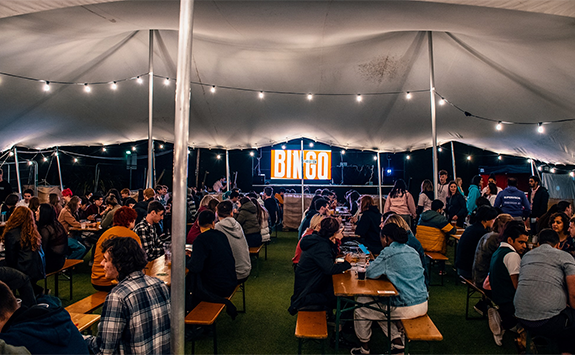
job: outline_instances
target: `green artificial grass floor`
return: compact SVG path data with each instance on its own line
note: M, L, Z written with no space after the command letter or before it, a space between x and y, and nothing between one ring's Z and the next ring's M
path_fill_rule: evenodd
M291 262L297 241L297 232L278 232L268 247L268 259L264 261L264 249L260 255L259 276L255 277L251 276L246 283L246 313L240 314L234 321L223 311L217 321L218 353L223 354L290 354L297 353L298 342L294 335L296 318L287 312L293 290L294 275ZM487 319L465 320L466 287L455 280L454 273L451 265L447 265L444 286L431 286L428 313L444 337L444 341L429 343L414 342L410 346L410 354L510 354L517 353L513 340L513 334L505 334L502 347L496 346L488 326ZM67 282L60 282L60 295L64 307L95 292L90 283L90 269L87 256L84 263L74 271L74 297L72 301L68 300L69 291ZM373 353L382 353L387 349L386 340L378 326L374 326L371 347ZM213 353L212 337L202 336L195 343L195 353L200 354ZM303 354L321 353L321 347L318 342L308 341L303 344ZM438 269L432 269L432 284L439 283ZM241 307L241 293L237 293L233 300L236 305ZM344 335L347 340L358 342L353 333ZM186 353L191 354L191 341L186 341ZM349 354L349 349L340 348L339 354ZM53 276L48 283L49 288L54 289ZM448 253L452 261L453 247L449 247ZM472 301L470 316L479 316L472 308ZM326 352L333 353L334 349L327 345ZM330 329L330 338L334 330Z

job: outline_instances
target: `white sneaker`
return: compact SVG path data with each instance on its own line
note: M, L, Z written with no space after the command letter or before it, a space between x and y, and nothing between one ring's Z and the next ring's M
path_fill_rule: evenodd
M502 340L504 332L501 326L501 318L499 312L494 308L490 307L487 312L488 316L488 321L490 330L492 331L495 342L498 346L502 346Z
M360 347L352 348L350 352L351 355L355 355L370 354L370 350L366 350L361 345Z

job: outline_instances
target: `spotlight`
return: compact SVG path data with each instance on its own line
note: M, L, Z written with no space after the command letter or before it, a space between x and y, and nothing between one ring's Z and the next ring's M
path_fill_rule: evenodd
M214 93L216 92L216 87L217 86L213 85L210 90L213 94Z
M499 121L496 126L496 130L500 131L501 129L502 131L502 123L503 122Z
M309 145L309 147L314 147L314 143L312 142L310 142Z
M393 171L391 168L387 168L386 170L386 174L389 175L391 175Z
M409 92L407 92L406 95L406 99L411 99L412 98L412 94Z
M361 102L362 101L362 97L361 94L357 94L356 100L358 101L356 102Z
M544 131L544 129L542 125L542 122L540 122L539 124L538 122L538 127L537 129L538 133L543 133Z
M46 92L50 91L50 82L48 81L46 81L44 85L43 90Z

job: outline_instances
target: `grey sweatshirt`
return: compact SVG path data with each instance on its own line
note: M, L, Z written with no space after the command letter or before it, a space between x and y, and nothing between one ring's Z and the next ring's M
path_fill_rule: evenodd
M238 280L243 279L249 276L251 269L251 263L248 245L241 226L233 217L228 217L216 223L215 229L222 232L227 236L235 261L236 274Z

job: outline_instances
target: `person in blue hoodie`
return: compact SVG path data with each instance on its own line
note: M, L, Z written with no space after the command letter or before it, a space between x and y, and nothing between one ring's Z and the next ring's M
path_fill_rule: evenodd
M483 184L483 181L480 175L477 175L472 178L470 188L469 186L467 201L467 207L468 215L471 215L473 211L477 208L476 201L481 195L481 188Z
M387 321L384 313L386 306L380 303L371 305L380 309L381 311L370 308L362 307L354 310L354 326L356 334L361 343L361 347L352 349L350 354L370 354L369 342L372 334L371 327L373 320L377 321L383 331L392 342L392 353L403 352L404 346L401 333L393 320L408 319L415 318L426 314L428 307L428 294L424 276L424 270L421 264L418 253L411 247L407 245L408 235L406 231L393 222L383 226L381 233L381 240L383 248L380 255L368 266L365 277L375 279L385 274L398 291L398 295L391 297L391 334L387 334ZM357 298L357 303L367 303L374 300L370 297L361 296Z
M518 220L520 220L524 217L528 217L531 211L530 204L524 192L518 189L517 188L517 179L512 177L508 178L508 187L501 191L497 196L493 207L500 209L502 213L506 213Z
M0 281L0 339L9 345L26 347L31 354L89 354L87 346L82 336L72 321L68 312L59 304L59 300L48 295L38 299L38 304L32 307L18 306L16 299L9 287L4 283Z

